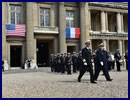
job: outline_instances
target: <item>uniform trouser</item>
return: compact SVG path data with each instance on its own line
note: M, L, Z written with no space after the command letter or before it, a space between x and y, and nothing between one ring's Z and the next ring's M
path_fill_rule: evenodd
M111 70L113 65L113 62L109 61L108 64L108 70Z
M73 64L73 72L76 72L77 66L77 64Z
M126 61L126 68L128 71L128 61Z
M66 67L67 69L67 74L71 74L71 65L68 64Z
M63 64L61 64L61 73L64 73L65 71L65 65Z
M117 71L120 71L120 62L118 61L116 61L117 69Z
M51 72L55 71L54 70L54 66L55 65L51 64Z
M2 70L4 73L4 66L2 64Z
M101 70L102 69L105 76L106 80L110 80L110 76L107 69L107 64L106 64L103 66L102 67L99 63L98 65L97 67L97 71L96 71L94 76L94 80L98 80L97 79Z
M80 73L78 77L78 79L81 79L84 74L87 70L87 66L89 69L90 77L90 81L93 82L94 80L93 72L92 65L85 66L83 65L80 69Z
M94 63L94 74L97 70L97 63Z

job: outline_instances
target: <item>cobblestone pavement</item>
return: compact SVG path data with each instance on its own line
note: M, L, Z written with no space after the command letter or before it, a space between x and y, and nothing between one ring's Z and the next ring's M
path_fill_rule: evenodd
M89 80L90 77L88 72L83 77L81 83L78 83L77 81L78 73L70 75L54 73L51 73L49 68L39 68L41 69L33 70L15 70L7 71L2 73L2 94L3 98L128 98L128 73L126 70L122 70L122 72L117 72L114 70L110 72L110 74L113 79L113 81L111 82L106 81L104 76L102 75L100 75L98 79L97 84L91 84Z

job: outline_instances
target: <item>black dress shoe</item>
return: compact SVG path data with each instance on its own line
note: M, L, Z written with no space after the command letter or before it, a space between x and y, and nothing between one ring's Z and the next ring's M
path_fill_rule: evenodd
M81 79L78 79L78 82L81 82Z
M114 79L108 79L110 80L106 80L108 81L112 81Z
M94 81L90 83L95 84L98 83Z

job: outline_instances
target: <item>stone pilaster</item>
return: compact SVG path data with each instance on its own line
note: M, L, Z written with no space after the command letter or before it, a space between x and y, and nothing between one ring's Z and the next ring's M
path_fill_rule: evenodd
M105 12L103 11L101 11L101 31L102 33L105 32L106 27L104 26L106 26L105 23Z
M57 46L58 42L57 36L53 41L53 48L54 48L53 52L54 54L58 53L58 44Z
M7 49L6 36L6 22L7 24L6 20L7 12L6 2L2 2L2 60L4 60L4 70L8 70L9 68L9 66L7 60Z
M121 16L119 12L117 14L117 32L120 33L121 33Z
M66 25L64 24L66 23L65 20L66 22L65 17L66 15L64 6L64 2L59 2L59 52L63 53L66 52L67 52L66 41L66 36L65 29Z
M105 12L105 24L106 28L105 29L107 33L108 31L108 14L109 13Z
M89 24L90 22L89 27L89 31L92 31L91 24L91 10L89 10Z
M102 41L104 45L104 49L107 50L107 40L103 39L105 40L102 40Z
M84 43L85 41L90 39L89 30L89 12L88 3L84 2L80 3L80 31L81 29L80 34L80 40L81 50L83 48L85 44Z
M118 40L118 47L120 50L120 54L122 57L123 53L123 46L122 48L123 45L122 40Z
M55 23L54 20L55 19L54 16L54 5L52 5L52 8L50 10L50 26L52 27L56 26L53 24Z
M123 13L121 13L121 32L124 33L124 22L123 17Z
M7 52L7 50L6 52L7 48L6 45L7 47L6 42L6 2L2 2L2 60L7 60L7 54L6 56Z
M35 59L34 54L35 54L34 51L34 46L35 48L34 43L34 37L33 22L33 2L26 2L26 47L27 59Z

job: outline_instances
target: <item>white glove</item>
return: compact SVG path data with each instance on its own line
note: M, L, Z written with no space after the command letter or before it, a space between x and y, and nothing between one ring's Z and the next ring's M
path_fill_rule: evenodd
M87 66L87 63L84 63L85 66Z
M94 63L91 64L94 66Z
M102 61L99 63L103 66L104 65Z

